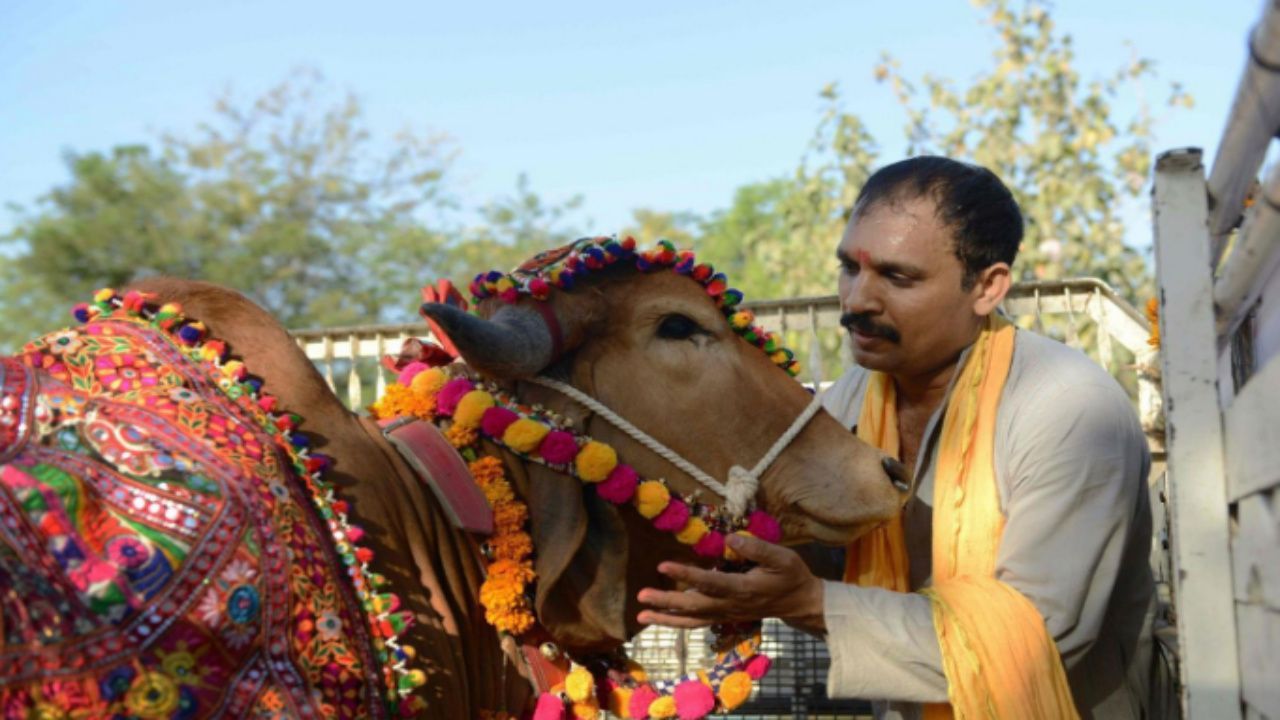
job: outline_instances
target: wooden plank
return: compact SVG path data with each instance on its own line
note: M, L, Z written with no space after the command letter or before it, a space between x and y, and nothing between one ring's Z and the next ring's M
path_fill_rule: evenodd
M1241 642L1241 665L1243 673L1241 692L1245 703L1263 717L1280 718L1280 614L1252 604L1242 603L1237 608Z
M1248 381L1224 415L1228 499L1234 500L1273 486L1280 482L1280 358L1273 358Z
M1280 517L1276 503L1277 490L1247 496L1239 502L1237 508L1237 529L1232 544L1234 594L1237 601L1263 606L1275 611L1280 611Z
M1221 416L1217 396L1217 368L1204 177L1199 149L1168 151L1157 159L1153 204L1156 255L1158 272L1169 487L1184 711L1191 718L1240 718L1239 674L1230 559Z

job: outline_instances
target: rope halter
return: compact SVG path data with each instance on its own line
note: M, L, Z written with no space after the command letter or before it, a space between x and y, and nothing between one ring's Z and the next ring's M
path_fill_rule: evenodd
M733 520L741 519L750 507L758 490L760 477L800 433L822 407L821 397L816 394L808 405L796 418L752 469L748 470L738 465L731 466L724 484L622 417L599 401L572 385L543 376L529 378L529 381L558 392L574 400L595 413L635 440L667 460L690 476L697 482L725 499L725 508Z

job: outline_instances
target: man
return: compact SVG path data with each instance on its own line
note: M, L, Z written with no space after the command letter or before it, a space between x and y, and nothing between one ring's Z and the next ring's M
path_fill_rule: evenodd
M848 549L845 584L815 578L793 551L742 537L731 538L738 551L759 564L751 572L734 575L663 562L661 571L691 587L686 593L642 589L640 622L684 627L773 616L826 637L831 653L830 696L875 699L878 717L946 717L947 705L1001 717L1141 717L1146 713L1154 596L1148 561L1150 522L1145 480L1150 462L1142 432L1127 396L1108 374L1081 353L1034 333L1015 329L996 312L1011 284L1010 268L1023 235L1022 215L1007 188L989 170L938 157L919 157L889 165L873 175L861 191L847 230L837 249L842 322L851 334L857 364L826 393L826 408L865 438L914 468L918 487L899 520L862 538Z

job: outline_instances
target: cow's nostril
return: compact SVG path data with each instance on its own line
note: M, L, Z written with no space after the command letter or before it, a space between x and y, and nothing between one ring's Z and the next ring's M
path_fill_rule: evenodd
M905 493L910 491L912 487L911 482L911 472L903 463L894 458L886 456L882 460L882 465L895 487L900 491Z

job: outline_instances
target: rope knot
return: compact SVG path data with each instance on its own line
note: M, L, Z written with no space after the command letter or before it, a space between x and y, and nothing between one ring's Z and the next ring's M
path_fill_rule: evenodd
M759 479L756 474L738 465L734 465L730 468L726 485L726 500L725 507L732 518L737 519L742 518L754 500L759 484Z

